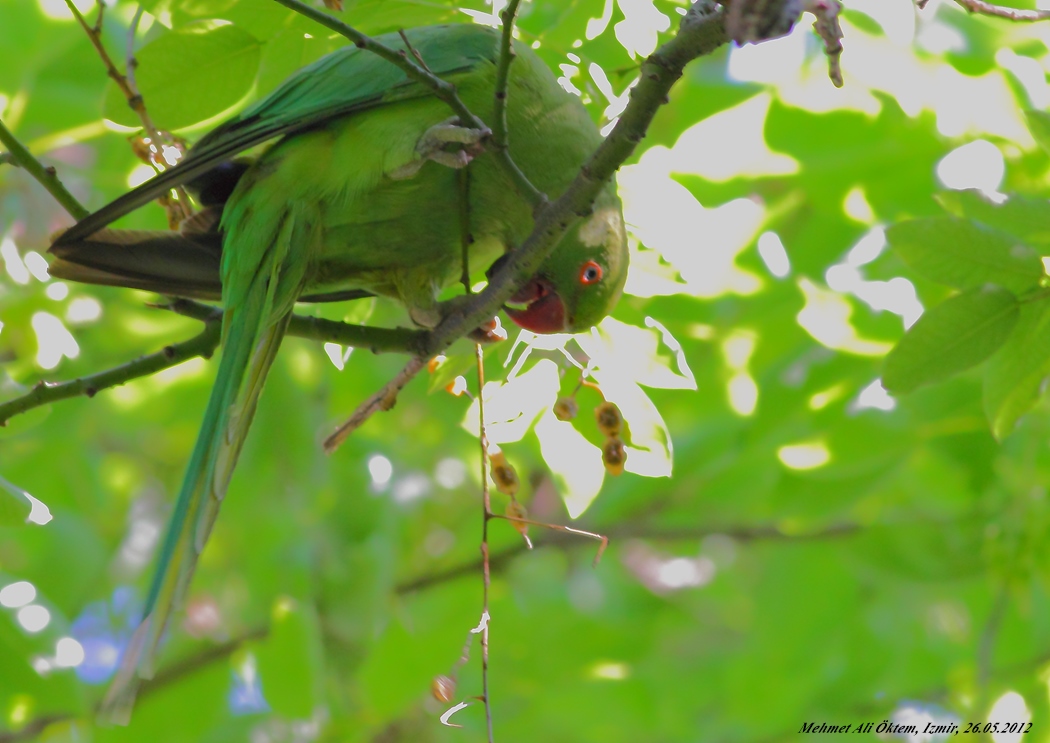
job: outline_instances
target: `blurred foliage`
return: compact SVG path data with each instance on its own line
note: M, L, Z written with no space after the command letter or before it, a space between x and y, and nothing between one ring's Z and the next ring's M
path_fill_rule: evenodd
M528 553L509 524L493 522L492 701L498 741L794 741L803 723L1034 721L1031 736L1046 737L1050 656L1049 411L1040 396L1048 368L1044 256L1048 251L1046 121L1023 111L1050 105L1050 23L1023 25L969 15L949 0L846 0L844 89L834 90L808 20L783 40L720 52L692 64L619 180L635 250L627 296L599 332L569 341L504 343L486 354L492 424L533 518L609 533L613 541L596 570L593 543L530 530L538 548ZM287 340L276 365L187 606L127 728L95 727L93 712L134 622L155 545L195 436L215 365L199 359L122 387L16 416L0 436L0 741L482 741L481 705L456 713L465 731L442 727L430 680L453 669L481 608L480 517L476 422L468 399L444 393L446 383L469 372L470 347L453 347L430 387L420 380L329 459L320 452L322 434L400 369L401 359ZM194 322L149 307L146 293L55 283L43 269L48 234L71 221L25 172L0 166L0 396L110 367L196 333ZM1 117L90 209L106 204L142 175L127 139L133 124L83 33L56 0L0 0ZM344 43L288 10L262 0L149 0L138 34L139 80L155 123L192 141L225 115L273 89L286 75ZM640 58L672 33L683 5L669 0L531 0L522 6L519 33L578 92L602 126L620 111ZM372 34L423 24L492 19L483 1L345 0L344 20ZM603 478L594 388L580 387L576 420L559 421L551 407L581 380L571 360L595 359L594 377L624 413L628 473ZM111 5L102 38L122 60L134 2ZM459 671L455 702L479 695L478 647ZM47 505L53 521L23 524L27 492ZM163 211L151 206L125 219L127 227L163 227ZM396 308L377 301L370 323L404 323ZM927 308L885 368L892 399L879 384L886 355ZM347 305L304 309L338 319L359 311Z

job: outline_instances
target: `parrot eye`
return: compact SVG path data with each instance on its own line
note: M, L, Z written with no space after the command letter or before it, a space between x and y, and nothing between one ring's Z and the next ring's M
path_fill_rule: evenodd
M585 285L594 284L601 280L603 273L601 266L593 260L586 262L581 269L580 274L580 282Z

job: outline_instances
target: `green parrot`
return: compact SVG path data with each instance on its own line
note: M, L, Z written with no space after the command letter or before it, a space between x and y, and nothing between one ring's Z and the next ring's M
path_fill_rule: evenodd
M179 164L88 217L59 236L52 246L51 275L70 280L147 289L169 295L219 299L224 307L221 360L205 416L166 535L138 629L111 689L111 700L134 689L134 675L150 676L153 654L171 613L181 604L227 488L266 377L297 301L326 301L372 294L399 299L416 325L433 328L447 311L437 294L461 277L460 191L455 170L472 162L469 194L470 266L481 268L492 264L532 232L532 212L495 160L482 154L484 132L459 126L447 106L395 66L364 50L348 45L296 73L268 96L202 138ZM612 182L598 196L592 212L575 223L537 273L504 308L515 323L536 333L573 332L590 328L610 312L625 284L628 257L621 205ZM555 197L566 188L602 138L578 98L562 90L550 70L525 44L516 43L507 96L509 152L535 187ZM492 118L500 34L479 25L458 24L408 30L409 43L433 73L454 84L463 102L484 121ZM203 209L174 232L109 230L108 224L182 183L194 194ZM378 37L383 44L410 52L397 33ZM248 149L277 139L255 159L237 158Z

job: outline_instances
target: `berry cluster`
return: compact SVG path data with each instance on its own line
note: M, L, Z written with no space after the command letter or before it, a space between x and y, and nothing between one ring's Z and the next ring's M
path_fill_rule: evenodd
M595 407L595 418L599 430L606 438L602 448L603 463L610 475L618 475L623 472L627 454L625 446L620 436L623 425L622 414L614 403L606 401ZM555 415L559 420L567 421L576 417L579 406L574 396L562 396L556 402L553 409Z

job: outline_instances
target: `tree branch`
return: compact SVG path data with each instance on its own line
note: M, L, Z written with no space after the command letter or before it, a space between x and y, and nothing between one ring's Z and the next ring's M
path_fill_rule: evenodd
M1032 10L1018 9L1001 6L980 0L955 0L956 3L971 13L1002 18L1017 22L1033 22L1050 18L1050 10ZM924 1L920 7L925 5Z
M137 86L135 78L135 73L138 63L136 58L134 49L135 45L135 39L140 21L144 12L144 8L140 3L129 27L127 32L125 65L127 86L133 94L141 99Z
M72 0L65 0L67 6L86 34L99 55L105 67L108 75L115 83L124 95L130 108L137 114L142 122L143 126L154 142L158 142L160 137L145 107L143 99L129 84L128 79L120 73L105 49L101 39L101 29L105 5L101 1L97 2L98 12L98 18L95 27L89 25Z
M331 454L339 445L376 412L390 410L396 402L398 393L426 366L427 358L422 356L414 356L398 374L358 407L348 420L339 426L336 431L325 439L323 447L326 454Z
M28 394L0 404L0 426L5 426L8 420L16 415L53 402L82 395L92 397L100 391L124 384L134 379L153 374L198 356L209 357L219 342L221 323L213 319L207 323L203 331L189 340L167 346L159 352L141 357L135 360L105 371L61 383L38 382Z
M25 170L45 188L71 216L78 220L82 219L90 213L65 187L58 178L54 166L45 166L32 156L28 149L18 141L9 129L0 120L0 140L7 149L5 160Z
M406 352L418 341L425 331L403 328L386 328L358 325L299 315L293 315L286 333L288 335L316 341L338 343L342 345L366 349L373 353ZM222 308L182 298L155 307L205 322L222 319Z
M518 167L509 154L507 118L506 112L509 74L510 67L516 54L513 49L513 23L521 0L511 0L500 14L502 24L501 49L497 69L497 76L494 97L493 122L491 142L491 151L493 156L511 179L519 193L530 205L534 212L546 204L549 200L546 194L538 190Z
M38 382L28 394L0 404L0 428L16 415L50 403L82 395L92 397L99 392L177 365L197 356L210 357L220 340L222 312L219 308L185 299L177 299L168 304L155 306L204 322L206 327L200 334L186 341L167 346L161 351L96 374L60 383ZM286 334L308 339L367 349L374 353L403 352L415 342L421 331L398 328L393 329L354 325L322 319L293 315Z
M488 743L493 743L492 707L489 686L489 626L491 619L489 608L491 585L491 574L489 532L489 524L492 518L491 501L489 482L489 447L485 423L483 391L485 384L482 345L475 343L475 356L478 388L477 393L479 426L480 470L482 493L482 531L480 549L483 592L481 621L479 625L481 650L482 694L486 718Z
M105 6L102 0L96 0L98 15L94 26L90 26L71 0L64 1L86 34L104 64L108 75L120 89L130 107L139 118L148 136L147 142L138 137L132 141L132 148L136 155L158 172L171 166L164 153L165 141L184 154L184 146L168 133L158 130L147 111L144 100L135 84L134 69L137 62L133 55L134 39L143 10L140 6L129 28L127 38L127 76L120 73L104 46L101 33L103 25ZM166 195L158 199L168 214L169 225L173 230L184 220L193 214L193 209L182 185L174 187L175 198Z

